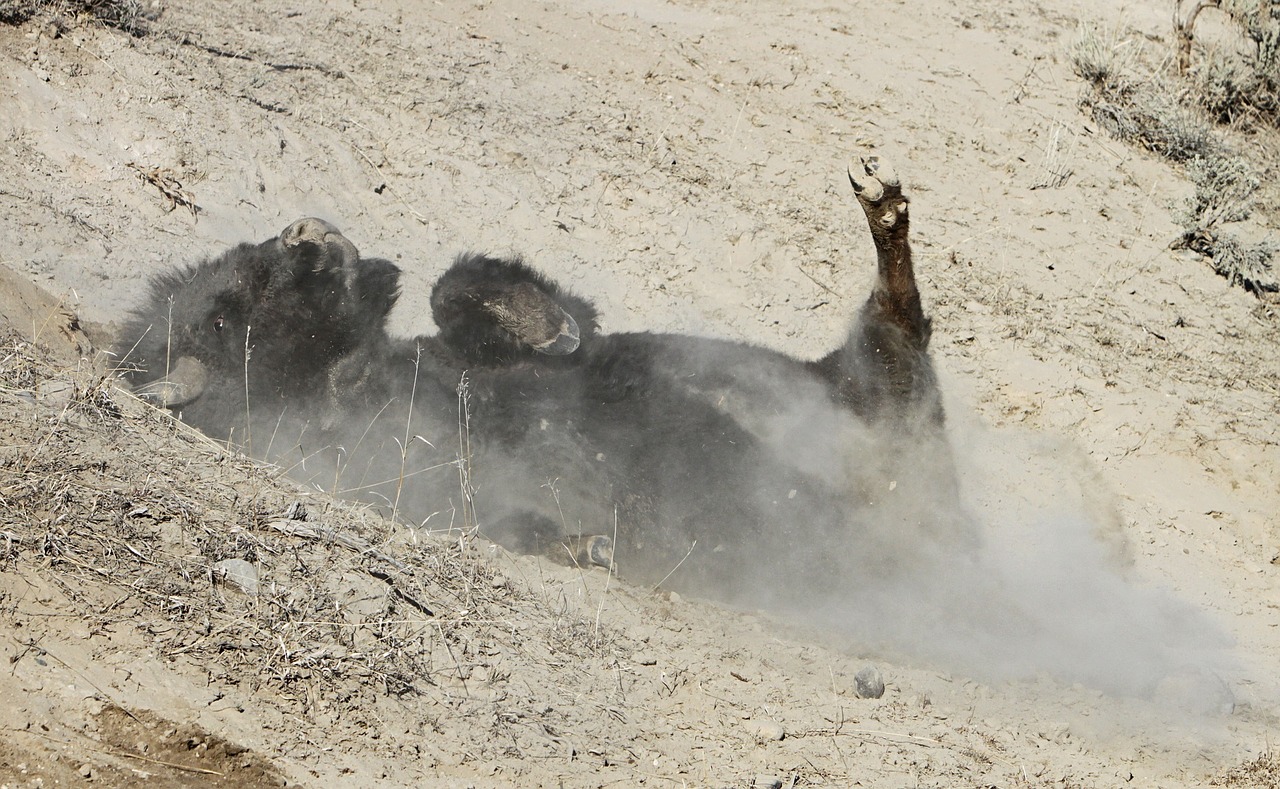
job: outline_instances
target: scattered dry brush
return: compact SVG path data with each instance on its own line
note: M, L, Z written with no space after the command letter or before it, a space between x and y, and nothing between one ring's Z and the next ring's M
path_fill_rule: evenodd
M39 348L7 332L0 336L0 572L35 573L61 591L87 620L112 628L126 621L155 638L163 655L207 668L212 678L269 686L303 706L297 713L315 713L353 694L466 693L467 680L486 660L490 644L518 647L535 634L521 618L536 620L545 603L503 581L469 534L411 535L362 506L335 501L280 478L279 471L234 454L120 389L103 372L57 370ZM574 637L557 643L560 651L594 652L602 641ZM581 617L554 626L577 632Z
M1257 168L1236 151L1213 122L1224 117L1221 112L1209 113L1204 86L1170 68L1168 62L1145 68L1138 42L1098 25L1081 25L1070 52L1076 72L1088 82L1080 104L1097 124L1118 139L1144 148L1183 166L1196 191L1178 218L1185 232L1170 246L1194 250L1210 259L1213 269L1231 282L1259 295L1280 290L1280 282L1270 262L1279 245L1268 239L1246 243L1223 227L1248 218L1263 177ZM1183 26L1193 24L1197 11L1188 18L1175 16ZM1201 1L1196 9L1218 4ZM1223 84L1221 90L1236 90Z
M0 23L19 24L35 18L67 19L77 17L88 17L136 35L144 33L148 22L153 20L159 15L155 7L146 8L140 0L0 0Z

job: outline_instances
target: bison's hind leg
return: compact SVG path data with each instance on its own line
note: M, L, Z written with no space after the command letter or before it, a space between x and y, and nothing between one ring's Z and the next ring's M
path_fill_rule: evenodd
M850 163L848 170L849 180L866 217L877 252L878 278L869 307L873 311L867 318L884 321L900 329L908 342L923 350L929 339L929 323L923 312L915 278L908 234L909 229L908 198L903 194L900 181L891 165L876 156L869 156Z
M935 421L942 420L934 375L926 352L932 326L924 314L915 278L909 236L909 201L893 168L877 156L856 158L848 168L848 177L867 222L876 249L878 274L873 290L843 346L816 363L817 371L831 383L834 395L841 404L870 419L893 419L918 414L922 405Z

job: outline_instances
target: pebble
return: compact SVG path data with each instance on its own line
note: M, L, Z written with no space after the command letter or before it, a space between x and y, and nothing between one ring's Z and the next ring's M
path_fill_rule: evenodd
M746 730L752 734L758 742L780 741L784 739L785 735L785 729L780 723L770 720L755 720L744 723Z
M867 665L857 672L854 678L856 696L865 699L878 699L882 697L885 691L885 685L880 671L873 665Z
M783 780L772 776L757 776L752 783L752 789L781 789L783 785Z
M258 575L257 568L251 563L242 559L227 559L215 563L212 568L215 578L223 579L229 584L250 595L256 594L258 587Z

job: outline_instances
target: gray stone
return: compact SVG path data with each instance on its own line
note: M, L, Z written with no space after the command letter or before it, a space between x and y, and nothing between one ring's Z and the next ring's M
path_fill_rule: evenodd
M212 568L215 578L221 580L247 594L256 594L258 587L258 572L256 567L250 562L240 559L227 559L215 563Z
M755 737L758 742L780 741L784 739L785 735L785 728L779 723L772 720L754 720L745 722L744 727Z
M857 672L854 679L856 695L860 698L867 699L879 699L884 695L885 685L880 671L873 665L868 665Z

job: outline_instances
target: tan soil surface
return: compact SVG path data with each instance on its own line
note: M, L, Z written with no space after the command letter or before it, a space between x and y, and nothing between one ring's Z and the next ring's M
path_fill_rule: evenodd
M1079 20L1099 20L1156 40L1169 38L1167 2L1078 0L1008 3L643 0L637 2L169 1L143 37L79 21L0 26L0 265L0 374L0 786L632 786L1119 787L1280 786L1280 377L1278 307L1228 285L1192 254L1168 250L1189 182L1168 164L1107 137L1080 113L1067 48ZM336 502L224 450L115 389L92 354L156 272L274 234L304 214L329 218L365 252L394 259L407 271L397 330L426 331L428 286L457 250L517 251L597 303L609 330L662 329L735 338L810 357L835 344L871 282L872 246L843 176L846 157L869 150L893 159L912 198L914 243L966 492L1009 597L1042 616L1037 633L975 628L989 638L962 642L966 621L910 634L897 626L893 607L931 598L904 587L880 600L820 601L885 629L875 643L807 622L782 622L503 552L477 540L391 525L374 509ZM249 558L261 576L251 596L213 569L224 558ZM858 699L853 675L872 663L887 680L883 699ZM973 597L973 622L990 618L1000 602Z

